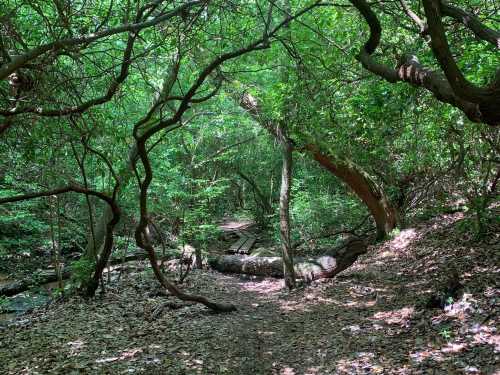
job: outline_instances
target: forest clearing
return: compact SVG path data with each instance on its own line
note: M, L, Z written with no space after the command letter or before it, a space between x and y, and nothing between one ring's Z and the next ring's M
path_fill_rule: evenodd
M0 0L0 374L226 374L230 375L465 374L500 375L500 50L500 5L488 0L419 1L315 0Z

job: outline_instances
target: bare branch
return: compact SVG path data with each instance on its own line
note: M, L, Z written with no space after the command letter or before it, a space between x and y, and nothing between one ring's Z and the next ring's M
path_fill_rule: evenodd
M452 18L461 23L472 31L475 35L478 38L492 44L497 48L500 49L500 32L489 28L485 25L476 17L472 14L461 9L446 3L442 2L441 5L441 11L443 15L448 16Z
M29 62L50 51L54 52L64 48L91 43L98 40L114 35L126 32L133 33L137 33L141 30L158 24L181 14L191 7L203 3L203 1L197 0L188 2L165 14L157 17L150 20L131 24L127 24L114 28L93 33L83 36L58 40L53 42L42 45L32 49L21 55L15 56L11 56L12 62L0 66L0 80L5 78Z

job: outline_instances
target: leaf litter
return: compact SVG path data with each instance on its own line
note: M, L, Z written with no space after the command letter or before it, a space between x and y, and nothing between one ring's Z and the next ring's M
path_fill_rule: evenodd
M213 314L201 305L186 304L157 292L158 286L148 268L140 267L107 285L106 294L91 300L74 297L22 316L0 330L0 373L5 374L239 374L306 375L333 374L498 374L500 358L499 309L500 299L499 277L500 231L493 229L481 243L470 241L454 224L462 218L457 214L441 216L403 231L393 239L372 247L356 264L333 280L323 280L290 292L285 291L281 280L227 275L205 270L192 272L184 286L188 292L204 294L216 300L232 302L238 306L238 312L229 314ZM451 302L443 309L425 307L425 302L449 273L450 266L457 270L465 290L460 299Z

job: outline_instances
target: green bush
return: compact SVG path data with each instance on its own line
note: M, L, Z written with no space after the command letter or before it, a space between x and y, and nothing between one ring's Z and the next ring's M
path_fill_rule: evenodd
M86 258L82 258L73 262L71 265L71 278L70 283L77 288L81 288L87 285L90 279L95 267L95 262Z

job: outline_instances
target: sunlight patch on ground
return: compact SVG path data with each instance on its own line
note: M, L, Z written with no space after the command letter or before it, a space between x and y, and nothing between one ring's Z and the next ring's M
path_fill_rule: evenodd
M324 297L315 293L308 293L304 295L304 300L294 301L296 300L288 300L280 301L280 306L281 310L289 312L296 311L301 312L305 312L310 311L310 308L320 305L335 305L340 306L344 304L337 300L330 298Z
M85 344L84 341L80 340L75 340L77 341L68 342L67 345L69 346L70 350L70 355L78 355L81 350L85 348Z
M310 311L308 308L308 304L302 303L304 302L290 301L284 301L280 303L280 306L281 310L288 312L306 312Z
M500 335L496 334L498 328L484 325L475 325L469 332L473 333L473 344L478 345L482 345L487 344L493 346L495 352L500 353Z
M443 354L439 351L434 348L430 347L429 348L418 351L411 353L410 354L410 358L416 363L421 363L426 361L431 360L438 362L442 362L445 358Z
M228 220L224 220L224 222L219 225L219 228L224 231L232 231L245 229L253 225L255 223L254 222L250 220L246 220L226 219Z
M374 353L370 352L357 352L355 358L342 359L337 362L337 374L384 374L384 367L378 364L373 363L376 357Z
M318 367L310 367L312 368L308 368L304 374L305 375L315 375L320 374L320 368Z
M380 258L394 257L398 257L402 255L406 255L409 246L415 241L421 238L421 234L417 230L413 228L403 230L398 234L391 240L386 243L384 247L384 251L379 254Z
M127 349L121 352L120 352L118 356L101 358L102 359L98 359L94 362L99 363L103 363L112 362L120 360L130 360L136 356L138 354L142 353L144 349L138 348L133 348L131 349Z
M265 295L273 294L281 292L283 288L283 281L274 279L265 279L258 282L247 282L241 284L241 289L246 290L244 291L254 292Z
M406 307L396 310L391 311L379 312L375 313L371 319L374 320L383 321L388 324L408 325L409 321L415 313L415 309L412 307Z
M458 353L466 349L469 346L465 343L456 343L450 342L440 350L444 353Z
M376 301L375 299L373 300L365 301L361 301L349 300L342 304L345 307L360 309L363 309L375 306L376 305Z

